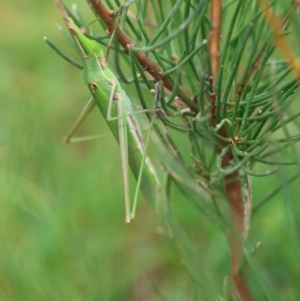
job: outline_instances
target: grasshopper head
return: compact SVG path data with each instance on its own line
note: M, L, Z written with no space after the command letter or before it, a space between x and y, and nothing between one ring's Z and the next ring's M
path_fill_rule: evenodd
M103 58L103 52L99 44L95 41L85 36L84 32L85 32L84 28L82 29L77 26L74 22L72 18L68 17L67 24L68 28L70 32L74 38L84 57Z

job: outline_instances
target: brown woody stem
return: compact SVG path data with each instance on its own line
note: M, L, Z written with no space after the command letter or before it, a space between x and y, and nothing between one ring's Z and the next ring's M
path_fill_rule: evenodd
M166 88L170 91L174 90L173 89L173 84L168 77L163 77L163 70L152 61L152 60L147 57L145 53L139 52L135 52L135 55L140 65L150 74L151 74L155 81L162 81L165 88ZM117 26L113 16L112 12L107 9L103 3L99 0L88 0L91 7L103 21L106 25L109 31L113 32L116 26ZM129 50L129 47L133 47L136 45L131 38L118 26L116 34L119 42L122 46L126 53L128 54ZM185 107L190 106L185 99L185 96L178 92L178 95L183 103L185 103ZM190 99L193 99L193 95L189 92L185 92Z

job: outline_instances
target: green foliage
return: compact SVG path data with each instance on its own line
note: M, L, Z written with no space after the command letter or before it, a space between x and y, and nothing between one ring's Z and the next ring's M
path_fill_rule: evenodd
M124 7L120 24L136 44L128 56L114 40L113 47L120 49L110 54L110 61L132 100L143 107L153 108L155 104L150 89L155 89L155 83L141 68L133 54L137 50L147 51L149 56L170 77L174 88L170 93L161 88L160 105L170 114L158 116L155 129L167 146L179 154L175 162L156 135L149 152L162 176L169 172L164 184L171 202L162 204L162 214L153 218L144 201L140 203L136 220L129 226L124 225L123 190L118 146L112 137L96 141L64 146L60 141L89 97L88 90L84 87L80 70L62 60L43 43L42 38L46 33L70 57L79 59L54 25L63 21L52 1L11 1L3 6L0 57L1 61L0 172L1 209L0 230L0 300L232 300L230 280L226 285L226 276L230 276L230 251L225 239L231 217L223 191L223 176L239 169L243 190L251 177L253 193L252 218L241 269L255 300L297 300L300 257L299 238L299 149L296 143L299 139L298 84L275 46L273 32L254 1L229 1L224 4L219 76L214 90L206 76L212 74L207 44L203 41L208 39L211 26L209 16L209 1L139 1ZM299 26L298 15L291 13L291 4L280 0L273 9L281 18L289 11L291 16L285 30L295 55L299 53L296 30ZM97 111L80 129L80 136L110 132ZM92 22L90 30L105 47L109 39L98 25L104 22ZM80 22L87 24L95 19L86 4L79 3ZM215 126L209 126L212 108L206 96L213 97L217 95ZM192 112L178 117L178 100L175 95L180 95ZM229 167L222 168L221 160L230 150L235 158ZM226 142L233 141L218 152L217 143ZM223 125L229 135L225 138L219 133ZM118 9L120 3L108 3L109 8ZM192 101L187 92L191 92L195 97ZM136 14L137 19L128 17Z

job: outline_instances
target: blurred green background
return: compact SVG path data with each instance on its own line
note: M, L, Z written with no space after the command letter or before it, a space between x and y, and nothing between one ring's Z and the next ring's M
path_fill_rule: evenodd
M154 292L161 289L166 300L183 300L188 294L190 283L180 264L180 258L171 244L167 244L163 239L164 223L162 219L151 214L144 201L140 201L136 219L130 226L124 224L123 188L118 145L112 137L96 141L67 145L61 143L62 138L83 107L89 96L88 90L83 85L81 72L58 57L42 40L45 35L71 55L73 51L55 25L62 22L60 14L52 1L14 1L1 2L0 59L0 165L0 300L163 300ZM269 286L287 298L297 296L297 285L300 275L298 229L291 214L289 202L294 205L300 189L295 185L280 194L255 216L250 235L251 245L261 241L263 245L257 252L258 261L269 274L264 274ZM229 252L224 235L181 196L174 200L174 210L199 254L199 267L220 291L224 277L229 273ZM80 131L80 135L110 133L99 112L94 112ZM286 174L281 174L261 184L260 179L254 179L254 199L264 195L270 187L278 184ZM88 11L84 1L79 8Z

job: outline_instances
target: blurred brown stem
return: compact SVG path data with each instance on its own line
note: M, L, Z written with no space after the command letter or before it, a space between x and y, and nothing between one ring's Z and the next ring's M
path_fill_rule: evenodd
M275 36L275 44L282 54L297 79L300 80L300 63L294 55L292 51L287 42L284 31L283 25L286 21L285 18L281 21L278 17L273 11L271 3L267 0L259 0L258 3L265 19L273 31ZM294 1L294 9L297 10L299 5L299 1Z
M232 219L232 226L228 235L228 240L231 252L231 271L233 280L236 288L243 301L251 301L252 299L251 294L246 283L239 273L239 269L243 254L242 234L244 230L244 210L241 183L239 176L239 172L237 171L225 176L224 179L225 193L229 203ZM211 2L210 15L212 28L209 34L209 51L211 64L212 80L212 92L214 92L214 86L216 82L219 70L220 36L221 32L222 12L222 0L212 0ZM231 161L234 160L231 150L223 159L222 167L225 168L231 165ZM211 123L214 127L215 123L216 98L212 98ZM225 127L222 127L220 131L221 136L228 137L228 135ZM226 145L223 143L219 149L219 154Z

